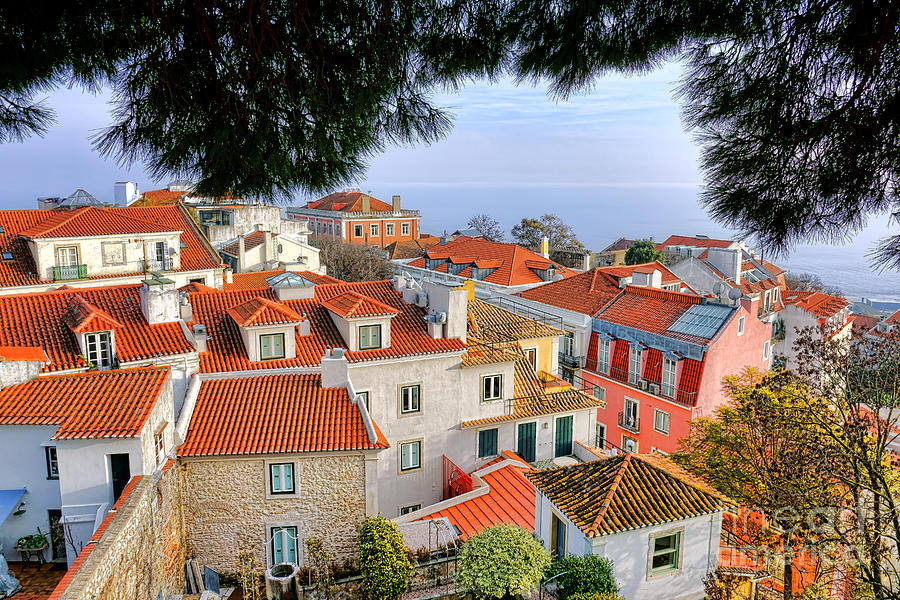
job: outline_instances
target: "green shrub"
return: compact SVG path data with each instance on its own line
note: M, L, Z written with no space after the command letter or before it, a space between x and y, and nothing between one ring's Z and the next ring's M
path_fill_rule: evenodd
M614 578L612 564L609 559L593 555L588 555L583 557L571 556L566 557L553 563L545 574L545 580L555 577L554 582L558 585L557 596L560 600L575 600L579 596L592 600L595 594L610 594L613 598L617 594L618 588Z
M569 597L569 600L624 600L615 593L579 593Z
M361 567L363 596L371 600L388 600L397 598L407 590L407 582L412 565L409 559L403 536L392 522L382 517L374 517L366 520L360 532L360 554L359 563Z
M536 586L550 562L549 556L540 543L527 531L515 525L499 524L488 528L466 540L458 554L458 571L455 583L478 598L503 598L524 592Z

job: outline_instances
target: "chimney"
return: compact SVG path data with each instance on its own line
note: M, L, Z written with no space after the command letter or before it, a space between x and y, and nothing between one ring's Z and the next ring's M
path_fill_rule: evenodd
M243 233L238 236L238 265L237 263L238 272L243 272L246 258L245 257L246 250L245 249L245 237Z
M207 346L208 336L206 326L199 323L193 324L192 332L194 339L195 346L198 352L207 352Z
M349 377L348 370L349 364L344 354L344 349L337 348L327 350L321 361L321 384L322 388L346 388L349 383Z
M401 196L399 195L393 195L392 198L392 208L394 212L399 212L401 209Z
M130 182L116 182L114 186L114 201L117 206L128 206L135 202L140 196L140 194L136 183Z
M709 248L708 255L708 262L723 274L729 280L739 285L742 265L742 251L738 248Z
M649 272L643 272L635 271L632 276L631 285L647 287L651 287L659 289L661 288L661 271L654 269Z
M224 279L225 283L233 283L233 272L231 268L225 268L224 271Z
M264 231L264 261L267 262L275 260L275 253L276 255L272 231Z
M543 236L540 241L540 255L546 259L549 259L549 239L547 236Z
M139 291L142 312L148 324L154 324L174 322L178 322L180 318L180 295L173 280L161 278L145 279Z
M49 361L43 349L39 347L0 347L0 388L25 383L37 377L42 369Z
M367 195L363 195L362 198L362 212L365 213L369 213L371 204L370 203L370 197Z
M437 313L446 313L446 319L443 326L444 338L449 339L457 338L465 342L467 329L468 315L468 301L469 289L464 286L451 287L444 285L425 281L422 289L427 293L429 311Z

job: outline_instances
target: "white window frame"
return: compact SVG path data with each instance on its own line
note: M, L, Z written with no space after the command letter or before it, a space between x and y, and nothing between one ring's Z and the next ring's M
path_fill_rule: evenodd
M527 348L522 348L526 358L535 371L537 373L538 365L538 347L529 347Z
M296 473L295 463L291 462L276 462L274 461L267 464L268 478L268 492L270 496L279 497L293 495L297 494ZM285 466L289 469L290 488L284 487L285 473ZM275 488L276 470L278 471L279 485L279 489Z
M357 343L360 351L365 350L371 350L380 349L383 347L382 342L382 328L381 324L369 324L365 325L359 325L357 329ZM376 345L362 346L362 332L364 329L369 332L373 330L377 330L378 339ZM371 332L368 336L371 345Z
M156 462L157 466L161 466L165 458L165 424L161 429L154 434L154 442L156 453Z
M608 374L610 367L610 363L611 341L602 339L598 341L598 359L597 368L599 373Z
M76 266L80 263L78 262L79 258L78 245L72 245L70 246L60 246L56 248L56 264L61 267ZM64 261L62 259L61 252L66 254ZM74 255L74 262L70 262L70 261ZM72 254L69 254L70 250Z
M605 449L606 444L607 440L607 429L605 424L600 422L596 422L595 427L595 446L601 450Z
M398 394L399 398L399 411L401 416L417 415L422 413L421 399L421 383L412 383L400 385ZM414 395L410 394L409 408L406 407L407 394L407 390L412 390L416 390Z
M398 472L402 474L420 471L423 469L422 465L423 439L417 439L415 440L409 440L398 443L399 458L398 467ZM415 446L418 446L418 464L404 468L404 458L405 448L411 448ZM412 454L410 450L409 457L410 462L412 459Z
M657 532L649 534L649 541L647 571L647 580L668 576L682 572L684 552L684 527L677 528ZM674 554L675 558L674 565L663 569L654 570L652 565L654 557L659 554ZM655 550L656 540L674 535L677 536L675 548L669 550L659 551Z
M284 359L286 356L286 341L284 333L267 333L258 335L259 353L259 360L273 360ZM274 338L279 336L281 339L281 347L282 351L280 356L265 356L263 350L263 338ZM269 345L271 351L272 346L271 341Z
M628 379L630 384L637 385L642 378L643 354L643 349L635 343L629 345Z
M671 422L671 414L665 411L658 409L654 409L654 430L657 432L668 436L670 432ZM664 416L665 422L665 428L661 429L658 425L661 416Z
M634 416L633 423L635 424L639 423L640 415L640 401L629 397L624 397L623 410L627 422L629 410L628 412L629 403L633 404L635 408L634 411Z
M745 328L745 318L746 317L742 316L738 318L738 330L737 335L740 336L744 334Z
M58 455L56 445L49 445L44 447L45 449L45 455L47 470L47 480L59 480Z
M405 235L403 236L409 235L410 230L409 227L409 223L401 223L401 235Z
M371 223L370 226L370 236L373 237L378 237L379 235L379 224L377 223Z
M503 399L503 375L498 373L496 374L488 374L481 377L481 393L483 402L488 402ZM490 389L490 395L486 392L489 385Z
M661 389L660 390L663 397L673 398L675 394L677 374L677 362L674 360L667 357L663 357Z
M385 235L388 236L394 236L395 234L395 225L392 223L386 223L385 226Z
M102 370L111 368L113 361L113 333L110 331L97 331L84 334L85 354L85 358L98 369Z
M565 330L565 334L560 337L560 350L564 355L571 356L575 355L575 332Z
M362 397L367 413L371 414L371 410L370 399L371 395L369 390L362 391L357 391L355 395Z
M592 395L597 399L606 402L606 388L595 383ZM598 389L600 393L598 395Z

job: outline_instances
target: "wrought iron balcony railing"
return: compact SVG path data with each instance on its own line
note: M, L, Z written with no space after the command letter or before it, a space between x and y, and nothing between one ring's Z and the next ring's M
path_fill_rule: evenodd
M637 434L640 429L640 423L638 418L628 415L624 412L618 412L618 423L620 427Z
M87 266L83 264L79 265L59 266L53 266L53 277L54 281L74 280L79 279L84 279L88 277L87 272Z

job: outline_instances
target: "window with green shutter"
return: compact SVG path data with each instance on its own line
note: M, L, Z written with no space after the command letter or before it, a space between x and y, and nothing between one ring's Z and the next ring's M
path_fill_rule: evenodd
M478 457L481 458L491 457L498 454L498 428L493 428L478 431Z

